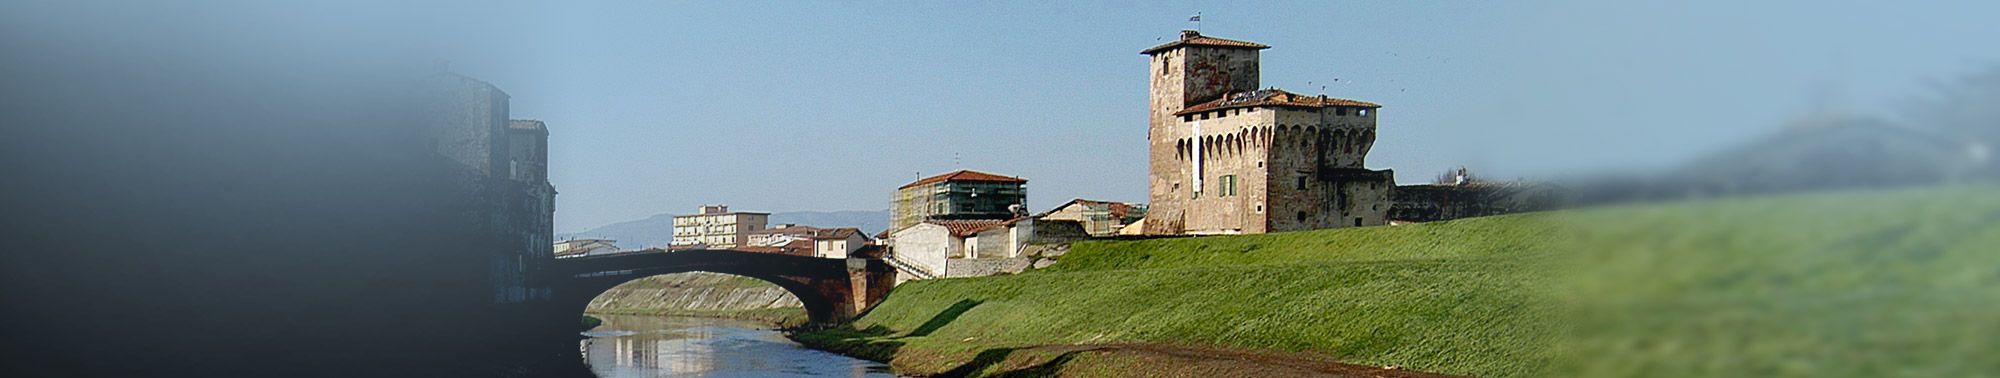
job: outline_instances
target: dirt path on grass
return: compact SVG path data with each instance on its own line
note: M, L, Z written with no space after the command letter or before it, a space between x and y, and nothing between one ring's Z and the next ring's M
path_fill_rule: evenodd
M1056 355L1059 360L1075 359L1077 354L1090 354L1092 363L1066 366L1049 373L1060 376L1238 377L1459 377L1451 375L1415 371L1394 367L1360 365L1339 362L1327 356L1305 353L1236 350L1206 347L1148 344L1093 344L1089 345L1048 345L1021 349L1040 355Z

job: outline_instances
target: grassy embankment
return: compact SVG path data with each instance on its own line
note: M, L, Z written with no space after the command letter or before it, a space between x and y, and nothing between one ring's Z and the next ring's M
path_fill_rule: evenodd
M1993 268L2000 239L2000 191L1992 187L1830 193L1681 203L1483 218L1419 225L1242 236L1080 243L1053 268L1011 276L913 282L898 288L887 301L846 327L795 336L807 344L892 363L901 373L921 375L1044 374L1099 376L1135 372L1195 375L1229 372L1229 364L1209 366L1060 345L1162 344L1331 356L1345 362L1479 376L1729 376L1733 375L1944 376L1999 371L1981 352L2000 349L2000 340L1961 337L2000 332L2000 320L1973 315L2000 313L2000 269Z

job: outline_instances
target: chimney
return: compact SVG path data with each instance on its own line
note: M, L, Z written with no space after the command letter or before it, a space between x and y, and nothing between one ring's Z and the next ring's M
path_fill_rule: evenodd
M1181 30L1181 39L1185 41L1186 40L1191 40L1201 36L1198 30Z

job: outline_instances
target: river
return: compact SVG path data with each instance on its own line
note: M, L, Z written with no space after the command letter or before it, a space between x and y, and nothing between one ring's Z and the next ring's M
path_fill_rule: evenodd
M682 377L895 377L886 365L804 347L783 337L780 333L761 323L741 320L705 318L613 315L593 315L604 320L602 325L584 334L590 337L581 342L585 360L596 375L606 378Z

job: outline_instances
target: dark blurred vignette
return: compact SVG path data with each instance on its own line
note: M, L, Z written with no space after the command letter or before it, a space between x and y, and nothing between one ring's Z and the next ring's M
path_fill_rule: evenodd
M492 252L514 243L544 243L497 236L519 219L495 219L494 203L521 204L538 189L471 171L439 151L432 129L440 106L463 106L476 86L441 73L446 63L426 55L428 6L393 15L333 14L328 19L370 20L365 31L340 22L262 21L167 4L137 3L112 6L44 4L0 17L0 161L6 168L0 195L0 304L0 376L590 376L573 356L576 329L532 324L575 324L574 313L542 313L527 305L547 297L534 265ZM2000 257L2000 166L1992 156L2000 142L2000 68L1965 73L1912 100L1916 115L1825 114L1674 168L1566 175L1536 183L1558 198L1537 198L1531 215L1561 226L1545 237L1552 255L1545 294L1562 307L1545 339L1511 347L1547 349L1546 376L1991 376L2000 373ZM307 11L246 5L294 18ZM1438 185L1462 184L1470 176L1446 176Z

